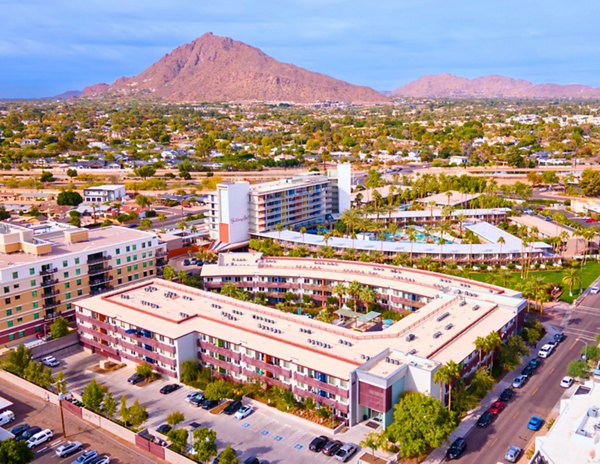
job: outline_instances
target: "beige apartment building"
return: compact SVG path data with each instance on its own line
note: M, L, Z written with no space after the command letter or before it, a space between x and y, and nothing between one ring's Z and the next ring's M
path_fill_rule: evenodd
M2 298L0 305L0 345L8 345L33 335L46 333L52 320L60 315L73 320L74 311L71 305L77 300L148 278L156 277L157 268L163 266L166 253L163 245L155 234L121 227L113 226L90 230L52 223L46 227L34 229L0 222L0 286Z

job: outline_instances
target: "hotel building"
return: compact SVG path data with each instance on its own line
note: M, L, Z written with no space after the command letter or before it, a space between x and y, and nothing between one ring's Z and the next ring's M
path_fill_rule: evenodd
M333 413L353 425L370 418L379 418L385 427L392 422L394 405L404 391L419 391L439 397L441 388L432 379L439 366L451 360L463 363L463 375L467 376L476 369L479 359L473 340L496 330L504 340L516 331L522 323L526 303L516 292L459 278L417 270L332 260L297 259L272 261L257 254L240 254L220 255L221 283L229 270L234 282L242 283L252 279L256 289L322 289L322 279L330 286L333 282L357 279L363 283L386 289L387 298L399 297L398 304L411 295L419 295L419 310L386 327L362 332L346 326L327 323L159 279L131 285L125 288L76 302L76 319L83 347L117 360L135 363L148 362L161 373L179 379L183 361L195 360L212 369L214 374L242 382L254 379L292 391L298 400L311 397L318 403L332 408ZM237 275L237 269L246 267L247 271ZM289 281L279 282L277 276L284 276Z
M72 319L74 312L73 303L77 300L146 278L155 277L157 266L161 266L164 253L162 246L155 234L121 227L108 227L89 230L51 223L36 228L39 233L32 229L0 222L0 278L3 298L0 304L0 344L9 344L25 337L46 332L51 321L59 315Z

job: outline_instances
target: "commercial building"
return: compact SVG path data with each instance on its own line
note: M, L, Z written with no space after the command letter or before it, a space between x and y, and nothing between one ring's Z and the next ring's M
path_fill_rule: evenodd
M119 201L126 196L126 191L124 185L103 185L101 186L91 187L84 189L84 202L100 204L107 202Z
M0 222L0 282L3 298L0 304L0 344L8 344L27 336L44 333L49 322L59 314L68 318L73 316L73 303L82 298L149 277L155 277L157 267L162 265L163 246L155 234L114 226L90 230L53 223L33 229Z
M242 382L252 379L291 390L299 401L311 397L319 404L331 407L335 415L346 419L349 426L370 418L379 418L385 427L392 421L394 405L405 390L420 391L440 396L440 388L433 380L434 371L449 360L463 363L463 375L467 376L476 369L479 358L474 345L475 339L496 330L504 340L522 324L526 303L517 292L449 276L411 269L332 260L262 258L259 254L221 254L218 266L207 266L205 278L208 284L231 282L259 291L323 291L323 280L328 288L336 281L356 279L385 290L385 299L400 298L393 304L400 304L411 295L420 295L419 310L396 322L367 331L358 331L341 322L331 324L248 302L158 279L142 283L77 302L76 316L82 344L90 350L121 361L150 363L163 374L179 378L182 362L193 359L212 369L213 374Z
M446 212L441 208L436 208L421 210L397 210L384 214L374 214L372 213L366 216L371 219L377 219L384 223L396 223L400 225L436 225L446 220L447 216ZM484 221L492 223L497 223L507 219L507 215L511 212L510 208L477 208L473 209L460 209L449 212L449 218L454 221L458 221L462 218L463 222L472 221Z
M449 206L466 208L470 206L472 202L480 196L480 194L469 194L456 191L449 191L441 193L434 194L416 201L427 205L432 203L439 207Z
M335 175L327 176L317 173L307 173L276 181L252 185L247 182L226 183L217 185L217 190L208 195L209 210L207 216L211 238L217 242L217 249L221 246L242 245L248 242L251 234L273 230L279 225L284 228L292 226L308 225L326 221L332 214L349 208L351 199L351 172L350 165L340 165Z

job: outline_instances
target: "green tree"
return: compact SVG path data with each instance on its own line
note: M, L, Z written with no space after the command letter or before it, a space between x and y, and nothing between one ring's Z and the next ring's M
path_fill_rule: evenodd
M231 388L229 384L224 380L220 379L215 381L208 384L205 389L205 397L210 400L219 400L229 398L232 394Z
M63 317L59 317L54 320L50 326L50 332L52 339L57 339L65 336L69 333L68 326L68 320Z
M562 283L568 287L569 291L569 294L572 298L573 294L573 288L581 283L581 277L578 269L574 268L568 268L563 271Z
M188 385L196 381L200 373L200 368L199 364L197 360L188 360L181 363L181 382Z
M29 448L26 441L2 440L4 441L0 441L0 463L21 464L28 463L34 459L35 455L32 449Z
M63 191L58 194L57 199L57 204L62 206L65 205L73 206L77 206L83 202L83 198L78 192L72 191Z
M487 369L483 368L479 368L473 375L470 382L471 388L472 393L479 398L483 398L494 386L496 382L491 374Z
M112 419L116 412L117 406L116 401L111 393L107 392L104 397L102 404L103 408L103 412L107 418Z
M593 170L588 168L583 170L579 183L582 193L587 196L595 196L600 195L600 171Z
M172 281L176 276L177 278L177 273L174 268L168 265L164 267L163 272L163 277L165 280Z
M127 405L127 399L123 394L120 398L119 414L123 422L127 427L129 424L129 409Z
M137 365L136 368L136 373L141 376L145 378L146 378L150 377L153 373L152 367L148 363L144 362L142 363Z
M98 413L100 410L100 406L102 403L107 389L103 386L98 384L93 377L89 384L84 388L82 396L82 402L85 407L90 410Z
M10 372L18 376L22 377L25 370L29 364L32 360L32 355L30 349L26 348L24 344L19 344L16 349L12 350L8 353L7 360L5 364L5 369Z
M394 420L386 430L388 439L399 446L401 457L414 457L422 455L431 448L437 448L441 446L456 426L456 417L443 406L441 402L430 396L419 392L406 392L395 406L394 411Z
M583 360L574 360L568 363L567 370L567 375L577 378L586 378L589 373L589 367L587 362Z
M205 427L201 427L193 431L193 447L196 453L196 458L201 462L205 463L217 454L217 447L216 443L217 435L215 431Z
M129 422L132 427L136 428L140 426L145 422L148 417L147 411L145 407L139 404L137 399L133 402L132 406L128 408L128 414Z
M522 361L522 357L529 353L529 350L523 339L517 335L512 335L500 349L499 354L499 361L502 367L506 370L512 370L519 366Z
M494 363L494 355L495 351L499 349L502 345L502 340L500 336L496 331L491 331L486 337L489 352L491 353L490 367L493 367Z
M135 174L143 179L145 179L149 177L153 177L156 172L156 170L153 166L149 165L143 165L133 170Z
M459 379L461 375L462 365L452 361L448 361L447 363L440 366L434 374L433 381L440 384L440 400L443 400L443 385L445 384L448 389L448 405L447 403L448 410L451 410L452 400L452 390L455 380Z
M67 393L68 389L67 383L65 379L62 369L55 374L53 378L53 382L56 388L57 393L59 394L63 394L63 395Z
M55 179L52 173L48 171L42 171L40 179L41 182L46 183L50 183L55 181Z
M364 448L369 448L373 457L375 457L375 451L381 447L382 443L387 439L384 433L371 432L364 436L363 440L358 444Z
M137 194L135 198L135 203L142 208L146 208L147 207L151 204L151 199L146 196L141 194Z
M171 443L170 448L174 451L181 454L185 452L187 449L188 433L187 429L181 428L183 429L172 429L166 434L169 439Z
M174 411L168 415L165 422L173 427L176 427L177 425L185 420L185 417L183 413L179 411Z
M236 453L234 449L228 444L222 452L219 457L219 464L237 464L239 463L239 459L236 455Z
M27 367L23 373L23 378L35 384L44 388L48 388L53 384L52 370L51 368L47 368L40 362L30 361Z
M76 169L70 168L66 171L67 176L74 178L78 176L78 173Z
M143 230L147 230L151 228L152 228L152 222L150 219L144 218L140 220L138 227L138 229Z

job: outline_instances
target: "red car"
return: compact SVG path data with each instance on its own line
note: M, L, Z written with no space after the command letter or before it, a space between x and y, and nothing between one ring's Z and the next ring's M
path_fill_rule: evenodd
M492 414L497 415L505 408L506 404L505 402L498 400L497 400L490 406L489 410Z
M585 222L588 223L594 223L599 222L594 218L590 218L592 217L585 219Z

